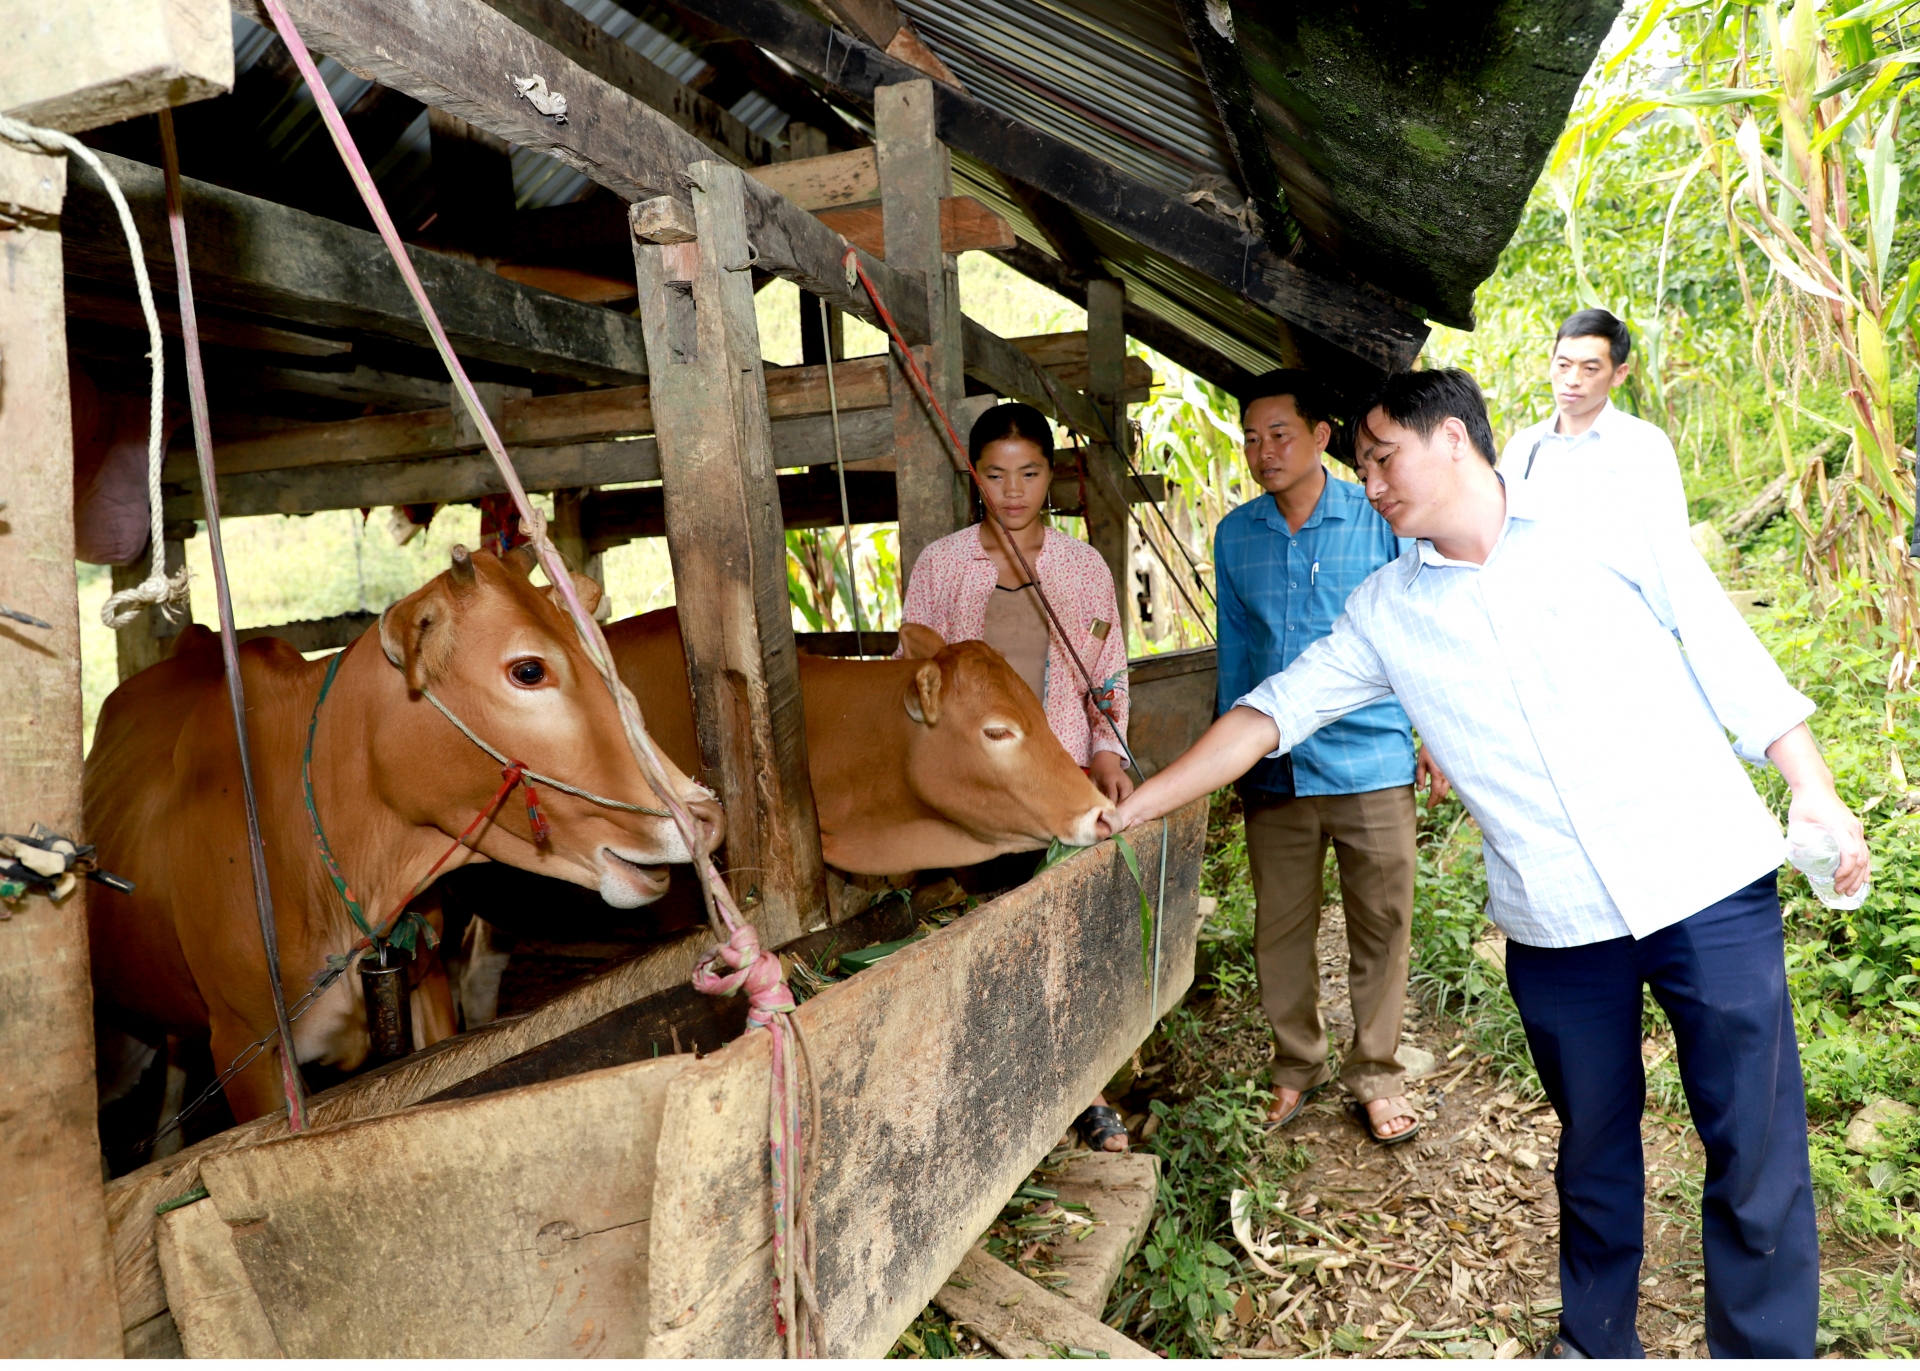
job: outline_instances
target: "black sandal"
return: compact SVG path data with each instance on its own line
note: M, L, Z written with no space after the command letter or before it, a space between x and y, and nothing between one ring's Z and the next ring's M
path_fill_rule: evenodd
M1095 1152L1106 1152L1105 1141L1116 1136L1126 1138L1126 1131L1122 1117L1118 1111L1107 1105L1091 1105L1076 1118L1074 1126L1081 1134L1088 1147Z

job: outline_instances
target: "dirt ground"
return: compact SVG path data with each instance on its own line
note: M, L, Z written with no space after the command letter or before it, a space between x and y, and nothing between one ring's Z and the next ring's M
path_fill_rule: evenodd
M1435 1054L1436 1066L1409 1091L1426 1116L1421 1138L1395 1150L1373 1145L1334 1091L1321 1096L1285 1132L1315 1155L1313 1163L1289 1181L1289 1210L1356 1249L1345 1266L1285 1278L1248 1292L1217 1340L1222 1355L1529 1356L1554 1335L1558 1314L1558 1218L1552 1178L1560 1128L1550 1108L1497 1081L1490 1060L1467 1055L1458 1030L1412 1010L1402 1041ZM1685 1115L1670 1116L1649 1107L1642 1129L1647 1166L1647 1241L1638 1329L1649 1357L1704 1357L1703 1282L1698 1215L1705 1156ZM1323 1014L1336 1044L1351 1035L1343 919L1337 905L1326 909L1319 943ZM1900 1262L1895 1251L1867 1251L1823 1231L1823 1265L1885 1274ZM1646 1049L1650 1067L1670 1047L1651 1039ZM1296 1228L1289 1238L1314 1237Z
M1557 1331L1558 1215L1552 1176L1560 1132L1550 1107L1500 1079L1491 1058L1470 1055L1458 1027L1410 1007L1403 1043L1433 1055L1434 1067L1409 1087L1425 1121L1418 1140L1392 1150L1372 1144L1338 1088L1330 1088L1267 1145L1270 1152L1308 1163L1285 1181L1284 1217L1252 1216L1247 1235L1269 1269L1237 1283L1238 1303L1211 1329L1217 1354L1227 1357L1532 1357ZM1707 1357L1703 1320L1704 1287L1698 1228L1704 1157L1685 1114L1668 1114L1650 1104L1642 1126L1647 1168L1647 1241L1638 1329L1649 1357ZM1121 1103L1136 1131L1155 1093L1182 1097L1230 1061L1238 1072L1251 1070L1269 1051L1264 1023L1221 1016L1201 1059L1150 1061ZM1903 1280L1908 1266L1896 1247L1864 1248L1830 1232L1822 1216L1823 1283L1849 1319L1872 1318L1870 1297L1840 1288L1851 1278ZM1351 1036L1343 918L1337 904L1326 909L1319 942L1323 1016L1336 1046ZM998 1254L1045 1280L1044 1265L1027 1262L1039 1247L1002 1243ZM1654 1038L1645 1047L1650 1070L1670 1051L1670 1040ZM992 1356L976 1339L962 1339L951 1355ZM1250 1261L1244 1243L1221 1236L1235 1259ZM1135 1326L1128 1332L1152 1347L1152 1330Z

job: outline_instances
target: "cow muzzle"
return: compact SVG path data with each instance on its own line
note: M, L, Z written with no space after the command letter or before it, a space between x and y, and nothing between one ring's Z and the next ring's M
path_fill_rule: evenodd
M1061 843L1075 847L1088 847L1100 842L1100 821L1103 815L1111 817L1112 811L1104 805L1096 805L1078 816L1068 825L1055 835Z
M603 846L598 854L599 891L604 902L613 908L628 909L637 908L655 902L667 892L670 874L667 866L644 862L636 855L623 854L608 846Z

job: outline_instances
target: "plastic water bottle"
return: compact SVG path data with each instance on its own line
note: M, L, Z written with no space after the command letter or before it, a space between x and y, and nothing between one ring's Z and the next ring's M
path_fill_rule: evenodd
M1833 833L1823 825L1802 822L1790 824L1788 830L1788 861L1805 875L1817 896L1827 907L1843 910L1853 910L1860 907L1870 890L1870 883L1864 883L1853 895L1842 895L1835 889L1833 881L1841 860L1837 841Z

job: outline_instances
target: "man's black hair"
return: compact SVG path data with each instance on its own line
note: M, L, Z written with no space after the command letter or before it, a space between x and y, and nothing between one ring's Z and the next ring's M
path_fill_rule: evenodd
M1456 418L1463 424L1472 447L1492 466L1496 461L1494 441L1483 395L1472 375L1459 368L1407 371L1389 377L1359 406L1351 423L1357 442L1368 416L1376 409L1382 410L1388 418L1428 440L1447 418Z
M1627 325L1607 310L1598 308L1590 308L1576 311L1563 322L1555 336L1555 345L1564 338L1599 337L1608 340L1612 364L1616 369L1627 361L1631 348L1631 334Z
M1036 408L1020 402L1009 402L987 409L975 422L969 434L969 451L971 463L977 466L986 445L1008 438L1019 438L1033 442L1051 465L1055 448L1053 434L1047 420Z
M1292 397L1296 412L1309 428L1325 421L1337 429L1325 388L1312 372L1299 369L1275 369L1244 383L1236 395L1243 419L1254 402L1267 398Z

